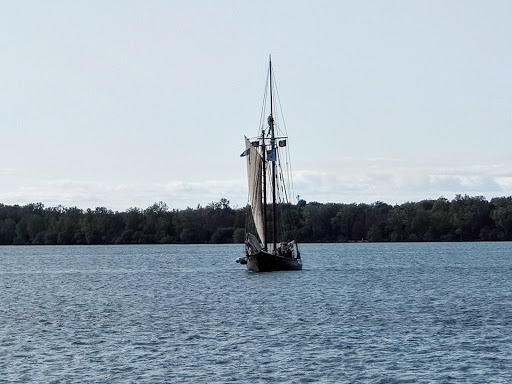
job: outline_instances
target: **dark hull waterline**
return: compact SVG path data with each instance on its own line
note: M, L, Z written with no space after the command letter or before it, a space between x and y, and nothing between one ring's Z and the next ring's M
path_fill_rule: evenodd
M294 270L302 270L302 263L301 259L286 257L281 256L272 254L262 251L261 251L253 255L249 255L246 257L247 261L247 267L248 271L257 272L285 271Z

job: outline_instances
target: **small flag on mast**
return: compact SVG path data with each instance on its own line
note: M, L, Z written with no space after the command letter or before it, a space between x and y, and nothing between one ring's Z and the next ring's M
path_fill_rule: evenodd
M239 156L242 157L249 155L250 151L250 148L248 148Z

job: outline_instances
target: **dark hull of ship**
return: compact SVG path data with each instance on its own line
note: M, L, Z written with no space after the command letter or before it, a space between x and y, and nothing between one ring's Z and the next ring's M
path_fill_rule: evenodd
M301 259L291 258L272 254L262 251L257 253L246 257L247 261L247 267L248 271L257 272L285 271L294 270L302 270L302 263Z

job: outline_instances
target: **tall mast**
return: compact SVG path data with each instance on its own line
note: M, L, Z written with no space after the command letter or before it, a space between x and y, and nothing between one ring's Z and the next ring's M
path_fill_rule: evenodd
M268 251L267 236L267 207L266 184L266 155L265 132L265 127L266 126L262 125L262 131L261 136L262 144L261 142L262 150L262 176L263 182L262 186L263 204L263 247L264 251Z
M271 138L270 143L271 153L273 153L272 170L272 212L273 234L273 252L277 251L276 250L276 240L277 235L276 218L276 164L277 156L275 146L275 134L274 130L273 107L273 101L272 78L272 70L271 57L269 54L269 69L270 91L270 115L269 119L270 131Z

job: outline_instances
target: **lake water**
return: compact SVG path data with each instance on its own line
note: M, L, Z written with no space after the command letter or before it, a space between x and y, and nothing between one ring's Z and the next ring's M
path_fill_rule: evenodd
M408 243L404 244L305 244L301 247L304 263L303 271L252 274L233 261L244 252L242 245L188 246L38 246L0 247L0 382L163 383L429 383L512 383L512 243Z

